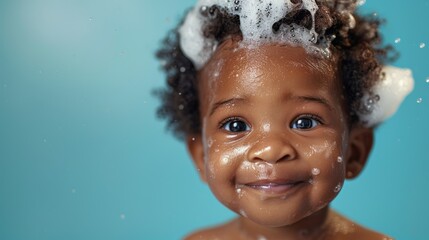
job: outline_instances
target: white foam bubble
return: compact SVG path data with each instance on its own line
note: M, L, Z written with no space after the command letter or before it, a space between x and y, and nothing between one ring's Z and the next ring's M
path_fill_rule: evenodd
M370 114L360 114L361 121L370 127L382 122L394 114L398 109L401 103L404 99L414 88L414 82L411 70L407 69L403 69L391 66L385 66L382 71L384 76L377 85L373 87L372 91L377 97L376 101L372 103ZM366 93L362 99L362 105L368 104L368 102L372 96Z
M207 12L210 7L216 5L231 14L239 16L240 20L240 27L243 37L243 42L252 45L267 42L279 42L302 46L307 50L313 52L326 52L328 45L318 46L315 45L318 35L315 30L315 16L318 6L315 0L305 0L300 4L294 4L289 0L284 1L272 0L248 0L242 5L243 1L221 0L199 0L194 8L188 13L183 24L179 29L180 41L180 46L186 56L192 60L196 68L200 69L208 60L217 47L218 43L213 39L205 38L203 34L203 26L209 19L200 12ZM275 33L273 29L274 24L285 17L288 13L299 9L308 10L312 17L312 28L308 29L294 24L281 27L279 33Z

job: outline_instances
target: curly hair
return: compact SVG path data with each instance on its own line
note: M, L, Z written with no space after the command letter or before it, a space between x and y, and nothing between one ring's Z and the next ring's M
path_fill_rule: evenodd
M318 41L322 41L328 38L332 39L330 50L338 57L337 68L342 82L346 105L349 111L349 124L359 123L359 113L365 113L365 109L361 104L361 99L365 92L370 92L371 87L380 79L381 70L383 65L395 57L389 58L388 54L393 50L391 46L381 46L381 36L379 32L379 26L383 22L374 15L363 16L353 13L355 21L354 26L350 26L350 16L328 5L327 1L317 1L319 8L315 16L315 30L320 35ZM157 57L161 60L163 69L167 76L167 88L156 92L162 103L158 110L158 117L167 120L167 125L179 139L195 134L199 134L201 130L197 84L197 70L192 61L184 55L180 47L178 29L184 23L182 22L165 37L161 48L157 53ZM205 38L212 39L221 42L229 36L242 36L239 16L232 14L215 5L202 12L208 20L203 27L203 34ZM307 10L300 9L289 13L281 20L272 25L273 32L278 31L282 24L297 24L310 30L312 23L311 13Z

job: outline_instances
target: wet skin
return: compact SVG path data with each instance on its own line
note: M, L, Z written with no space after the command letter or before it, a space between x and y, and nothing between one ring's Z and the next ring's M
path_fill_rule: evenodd
M268 44L252 48L242 47L236 41L227 40L220 46L211 59L199 73L199 95L202 126L201 135L189 137L188 146L193 159L203 179L220 202L242 217L218 229L219 234L226 231L232 239L257 239L258 235L271 239L284 238L297 239L314 239L321 236L330 236L332 220L336 214L330 213L329 204L337 195L341 189L346 178L352 178L358 175L365 163L372 145L372 130L354 126L349 126L341 89L341 84L336 75L334 60L319 59L306 53L303 48ZM347 234L355 233L362 228L351 223L353 227ZM207 231L212 234L217 232L213 229Z

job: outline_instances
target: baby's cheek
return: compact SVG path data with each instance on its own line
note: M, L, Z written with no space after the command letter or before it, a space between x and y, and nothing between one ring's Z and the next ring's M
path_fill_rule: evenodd
M343 159L342 152L335 141L331 143L326 143L310 147L310 149L318 149L314 151L309 160L311 168L310 169L312 177L310 184L312 185L311 200L314 205L322 207L325 206L337 196L343 185L344 179L345 165Z
M218 145L214 144L211 151L209 151L206 163L206 170L208 174L208 184L215 196L225 205L231 208L236 201L240 194L235 185L235 180L237 172L240 167L242 162L245 158L248 147L244 146L240 146ZM219 148L219 152L215 150Z

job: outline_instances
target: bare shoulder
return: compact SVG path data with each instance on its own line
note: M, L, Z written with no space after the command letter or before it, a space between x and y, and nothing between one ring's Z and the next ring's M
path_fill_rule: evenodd
M234 236L234 230L236 223L236 219L231 221L224 224L212 227L199 230L189 235L184 238L186 240L193 240L212 239L214 240L217 239L221 240L226 239L235 239Z
M331 239L340 240L344 239L351 240L392 240L394 239L386 235L367 228L358 224L339 214L335 212L332 212L332 219L333 223L332 225L332 229L331 233L336 236Z

